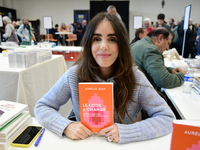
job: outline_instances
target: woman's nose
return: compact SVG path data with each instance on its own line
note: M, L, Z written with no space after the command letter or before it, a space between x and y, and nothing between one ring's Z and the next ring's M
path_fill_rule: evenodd
M101 42L100 49L102 50L106 50L108 48L108 44L106 40L102 40Z

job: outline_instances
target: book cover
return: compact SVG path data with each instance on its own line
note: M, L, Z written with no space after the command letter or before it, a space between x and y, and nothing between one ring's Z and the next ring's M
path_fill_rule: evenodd
M169 150L200 150L200 121L195 121L179 120L175 120L173 124L173 130L171 140L171 149Z
M21 113L25 110L29 108L28 107L27 105L15 102L3 100L0 100L0 130L2 130L2 128L3 128L11 121Z
M79 83L79 91L80 109L80 113L81 123L83 124L94 133L98 133L100 130L113 124L114 122L114 116L113 112L114 108L113 103L113 83L95 82L85 82L83 83Z

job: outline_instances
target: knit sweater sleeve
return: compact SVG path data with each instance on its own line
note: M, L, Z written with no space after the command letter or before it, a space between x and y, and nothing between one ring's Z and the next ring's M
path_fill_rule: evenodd
M71 96L71 94L68 73L69 75L70 69L56 82L56 83L41 99L37 102L34 110L37 120L48 129L57 134L61 137L63 136L63 132L64 130L72 121L69 120L61 115L58 111L62 105L64 105L68 100Z
M116 123L117 126L119 131L120 141L117 143L127 143L146 140L155 138L166 135L167 134L171 132L172 128L172 123L175 118L174 114L166 103L164 99L160 97L143 74L139 71L136 72L140 86L139 85L138 88L137 92L135 92L137 101L141 106L142 109L146 110L150 118L143 120L142 121L130 124L122 124Z

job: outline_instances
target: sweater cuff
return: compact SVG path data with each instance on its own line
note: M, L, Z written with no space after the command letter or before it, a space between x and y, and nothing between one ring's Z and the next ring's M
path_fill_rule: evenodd
M120 144L133 142L136 141L140 141L142 140L141 137L140 131L139 133L138 130L137 126L134 126L134 129L131 123L131 125L129 124L125 125L127 124L123 124L115 123L117 125L119 133L119 139L120 139L118 143Z
M58 134L60 137L66 137L66 135L64 134L64 131L65 129L68 125L71 124L72 122L75 122L65 118L64 120L62 120L62 122L61 122L61 126L59 127L60 128L60 130ZM66 120L65 119L66 119Z

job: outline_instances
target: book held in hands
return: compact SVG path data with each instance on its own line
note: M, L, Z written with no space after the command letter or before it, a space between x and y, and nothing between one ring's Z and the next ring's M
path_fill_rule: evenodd
M80 109L80 113L81 123L84 125L93 132L97 133L102 129L106 127L111 126L114 122L114 114L113 109L114 111L113 100L113 83L101 82L81 82L83 83L79 83L79 91Z

